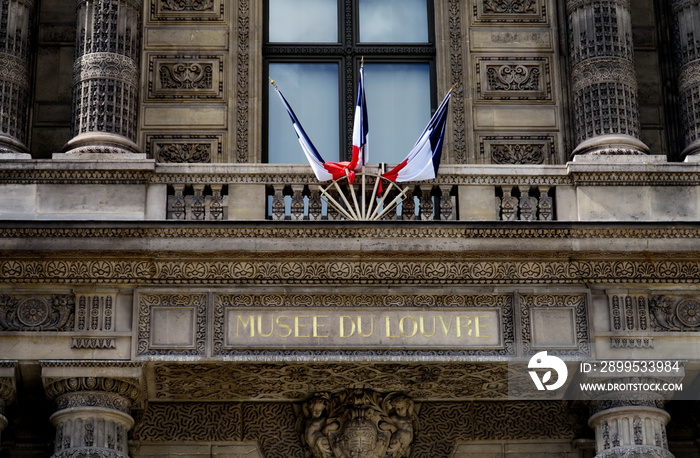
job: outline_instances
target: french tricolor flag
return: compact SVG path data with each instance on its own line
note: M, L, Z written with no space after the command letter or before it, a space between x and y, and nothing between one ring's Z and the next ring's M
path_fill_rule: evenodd
M353 130L353 144L351 161L333 162L325 162L316 149L301 125L293 110L272 79L270 81L283 103L292 121L294 129L304 152L318 180L323 181L335 180L347 176L349 185L354 183L356 172L361 170L367 162L368 152L367 138L369 129L364 86L364 62L361 63Z
M437 172L440 162L449 103L453 87L446 95L416 143L405 159L391 170L382 174L384 178L397 182L409 182L433 179L437 176Z
M270 77L270 82L279 96L287 111L290 117L296 134L303 151L316 176L319 181L328 181L335 178L332 173L325 168L325 163L301 125L293 110L273 80Z

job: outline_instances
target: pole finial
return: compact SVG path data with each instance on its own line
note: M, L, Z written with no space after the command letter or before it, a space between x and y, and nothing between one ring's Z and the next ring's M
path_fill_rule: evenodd
M272 86L276 89L277 89L277 86L274 80L270 77L268 77L269 80Z

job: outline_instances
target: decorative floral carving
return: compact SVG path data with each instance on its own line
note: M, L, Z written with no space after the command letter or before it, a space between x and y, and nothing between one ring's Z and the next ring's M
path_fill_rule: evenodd
M149 294L141 294L139 298L139 316L138 355L204 355L206 343L206 294L167 294L163 295ZM194 313L194 348L179 348L175 345L171 348L159 348L152 346L151 340L152 328L152 307L171 307L191 309Z
M413 438L414 409L413 402L409 397L396 393L385 395L366 389L352 389L332 395L328 393L319 393L306 402L303 409L304 425L303 441L315 458L350 458L354 457L373 458L404 458L408 456Z
M163 64L159 68L160 82L160 87L164 89L212 89L212 65L193 62L187 63Z
M491 154L492 162L499 164L540 164L544 162L545 152L547 145L543 143L538 143L522 144L512 143L508 144L504 143L493 143L491 146Z
M489 13L497 13L501 14L506 13L536 13L536 0L483 0L483 11Z
M649 310L651 319L652 329L657 332L670 331L689 331L700 332L700 300L693 298L683 298L679 299L671 296L653 296L649 301Z
M486 70L487 74L488 90L497 91L535 91L540 89L540 70L538 66L514 65L502 65L500 66L488 66Z
M171 143L160 145L160 149L156 153L156 158L157 162L168 163L207 163L211 162L211 143Z
M213 0L160 0L161 9L167 11L213 11L214 5Z
M2 295L0 299L0 330L7 331L71 331L75 307L75 300L73 296L66 295L25 297L19 296L8 296Z

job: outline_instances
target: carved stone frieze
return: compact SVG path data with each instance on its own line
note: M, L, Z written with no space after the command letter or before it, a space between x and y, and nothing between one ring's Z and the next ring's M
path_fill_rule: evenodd
M416 414L413 400L409 397L399 393L381 394L373 390L361 389L352 389L333 394L325 392L317 393L303 405L303 426L302 441L309 450L314 458L349 458L359 456L370 458L405 458L409 455L414 435L414 425Z
M649 299L646 295L624 294L610 294L609 300L611 331L646 331L651 328L650 319Z
M75 298L71 295L37 296L20 296L0 295L0 331L73 331L75 308Z
M59 377L55 378L49 377L43 377L44 384L47 397L51 399L57 399L62 396L82 392L93 392L112 393L124 398L132 402L139 400L141 396L140 380L105 377Z
M649 304L650 326L655 332L700 332L700 300L696 297L682 297L666 295L660 296L653 296L649 298Z
M354 260L338 260L336 255L318 253L311 259L283 260L218 259L205 254L202 259L174 260L139 259L119 260L84 255L79 258L57 260L35 259L0 259L0 281L7 283L72 283L78 281L89 281L95 283L110 283L114 281L142 284L267 284L272 282L280 284L461 284L511 284L534 283L563 284L605 283L611 280L618 281L685 283L695 283L700 275L700 262L696 259L640 260L592 260L588 259L570 260L516 260L410 259L393 259L375 263L367 263Z
M459 441L528 440L571 440L585 435L586 412L575 410L565 402L531 401L504 402L472 401L467 403L453 402L421 402L420 410L416 410L415 435L410 456L418 458L448 458L453 456L455 443ZM286 402L206 403L150 402L133 432L134 441L157 443L173 441L201 442L226 441L257 441L264 456L276 456L288 458L303 458L309 456L302 445L300 430L292 404Z
M302 363L281 362L277 363L175 364L160 362L154 366L154 384L149 395L152 400L171 401L299 401L307 398L309 393L322 388L329 391L341 391L348 388L363 387L376 390L404 392L416 401L435 399L506 399L508 395L508 380L511 374L505 362L477 363L390 363L386 362Z
M73 337L71 344L71 348L80 349L112 349L116 348L116 342L115 338L100 338L78 337Z

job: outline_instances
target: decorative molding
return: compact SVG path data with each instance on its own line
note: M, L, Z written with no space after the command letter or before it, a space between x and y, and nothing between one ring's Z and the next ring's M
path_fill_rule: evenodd
M78 349L112 349L116 348L116 338L101 338L79 337L73 337L72 339L71 348Z
M653 338L633 338L611 337L610 340L610 348L654 348Z
M531 355L543 349L547 349L551 354L564 355L587 356L591 354L587 299L586 295L520 295L520 308L523 351L525 355ZM562 344L545 345L535 339L534 324L535 320L534 313L543 310L567 310L572 310L572 340L571 345L576 349L565 349L570 345Z
M232 160L241 163L254 162L254 154L250 152L249 127L259 121L251 119L250 91L256 92L250 86L256 82L251 82L249 75L251 67L251 30L255 30L256 24L251 24L250 0L238 0L238 6L235 30L237 39L235 52L236 58L236 155Z
M75 309L75 297L71 295L36 296L0 295L0 331L72 331Z
M464 95L467 89L464 85L465 78L464 57L464 46L462 10L463 1L459 0L449 0L448 12L449 16L449 59L451 75L450 82L457 85L453 93L453 102L451 112L452 119L450 124L452 128L449 151L452 156L452 163L468 163L466 124L467 125L466 103Z
M141 389L139 385L140 381L132 379L128 379L91 376L93 377L74 377L56 378L44 377L43 380L46 394L49 399L58 399L59 397L82 392L97 392L112 393L129 400L132 403L141 398Z
M206 347L206 309L207 299L205 294L168 294L164 295L148 294L138 294L138 339L137 356L166 355L178 355L205 356ZM170 323L174 326L178 323L184 327L178 328L178 333L168 329Z
M133 432L133 440L153 442L188 441L240 441L242 436L242 425L243 421L240 403L216 403L208 402L186 403L166 403L150 402L137 422ZM251 418L251 421L262 420Z

